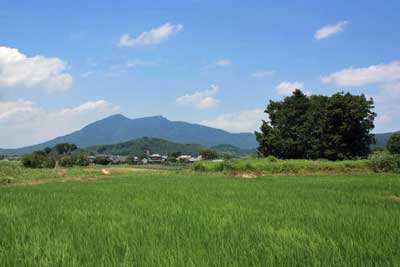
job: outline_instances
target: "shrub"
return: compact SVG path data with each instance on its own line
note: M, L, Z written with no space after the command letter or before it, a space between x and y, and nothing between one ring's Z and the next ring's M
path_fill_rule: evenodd
M75 155L74 163L75 165L80 166L88 166L90 163L90 161L85 155L81 154L76 156Z
M109 158L105 157L97 157L94 159L94 163L96 164L103 165L107 165L111 162Z
M206 171L206 167L201 163L198 163L194 165L194 170L198 172L204 172Z
M25 154L22 158L22 162L25 167L32 168L43 168L47 166L48 164L48 158L46 154L42 151L36 151L30 154Z
M370 157L370 161L369 163L372 170L376 172L400 172L400 155L396 154L392 154L387 152L380 152L374 154Z
M390 138L387 144L387 148L390 153L396 154L400 154L400 133L394 133Z
M218 157L218 153L214 150L208 149L201 152L202 159L203 158L205 160L210 160L217 159Z
M74 163L74 158L71 156L65 156L60 159L59 164L62 167L71 167L73 166L75 162Z
M266 157L266 160L269 162L274 162L279 161L277 160L279 159L274 156L270 155Z
M223 169L223 171L233 171L235 169L233 165L227 162L223 162L225 163L222 163Z

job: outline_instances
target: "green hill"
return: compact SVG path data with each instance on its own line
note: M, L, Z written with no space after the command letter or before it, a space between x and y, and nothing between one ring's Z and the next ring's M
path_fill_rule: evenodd
M211 149L216 150L220 152L226 153L231 155L235 157L244 157L253 156L257 155L257 150L255 149L243 149L232 145L226 144L221 144L223 145L219 145L211 147Z
M179 152L182 154L187 154L195 156L199 155L203 150L207 149L207 147L201 145L193 144L182 144L168 141L161 139L156 138L142 137L144 138L135 139L130 141L117 144L109 145L97 145L81 149L77 152L82 152L86 154L90 154L92 153L97 154L120 155L132 155L139 156L144 154L147 150L151 153L156 153L164 155L169 155L175 152Z

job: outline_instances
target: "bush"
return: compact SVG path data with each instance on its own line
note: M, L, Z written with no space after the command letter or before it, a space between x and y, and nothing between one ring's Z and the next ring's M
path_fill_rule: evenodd
M208 149L201 152L202 159L207 160L211 160L219 158L218 157L218 153L214 150Z
M78 155L75 157L74 164L78 166L88 166L90 163L90 161L85 155L81 154L82 155Z
M109 162L111 162L109 158L105 157L96 157L93 162L96 164L103 165L107 165L111 163Z
M22 158L22 164L27 168L50 168L54 167L55 161L48 157L47 154L42 151L36 151L30 154L25 154Z
M400 172L400 155L396 154L392 154L387 152L380 152L374 154L370 157L370 161L369 163L372 170L376 172Z
M206 171L206 167L201 163L197 163L196 165L195 163L194 169L195 171L200 172L204 172Z
M71 167L73 166L75 162L73 157L71 156L65 156L60 159L59 164L62 167Z
M274 157L276 156L268 155L270 156L266 157L266 160L269 162L274 162L278 161L278 158Z
M387 144L387 150L391 153L396 154L400 154L400 133L394 133L390 138Z

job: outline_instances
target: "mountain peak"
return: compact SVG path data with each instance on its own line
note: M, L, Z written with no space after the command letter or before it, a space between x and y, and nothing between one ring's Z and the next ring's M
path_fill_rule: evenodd
M121 114L115 114L113 115L112 115L106 118L107 119L130 119L125 116Z

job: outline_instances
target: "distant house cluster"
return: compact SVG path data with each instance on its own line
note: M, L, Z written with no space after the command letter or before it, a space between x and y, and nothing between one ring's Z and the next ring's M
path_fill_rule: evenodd
M87 157L91 163L96 163L96 159L103 158L101 159L106 159L108 163L115 164L122 164L126 163L135 164L163 164L173 159L174 162L193 163L202 160L202 155L197 156L187 155L181 155L175 158L167 155L162 155L157 153L151 154L146 151L146 156L140 158L136 156L111 155L107 154L92 154Z

